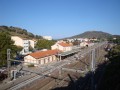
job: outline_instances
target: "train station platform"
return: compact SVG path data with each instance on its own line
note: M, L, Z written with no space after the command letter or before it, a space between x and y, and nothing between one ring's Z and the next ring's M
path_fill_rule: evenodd
M81 51L79 47L78 49L74 49L70 51L59 53L58 56L67 56L71 54L74 54Z

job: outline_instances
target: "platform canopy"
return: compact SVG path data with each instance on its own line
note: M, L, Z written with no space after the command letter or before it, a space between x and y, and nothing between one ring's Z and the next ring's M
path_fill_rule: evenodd
M70 51L59 53L58 56L65 56L76 53L81 51L79 47L78 49L74 49Z

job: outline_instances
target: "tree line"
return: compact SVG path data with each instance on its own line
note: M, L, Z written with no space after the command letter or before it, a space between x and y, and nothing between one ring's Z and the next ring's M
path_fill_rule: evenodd
M39 50L44 49L51 49L51 47L54 43L55 44L56 41L54 40L50 40L40 39L42 40L38 40L35 47L36 48Z
M11 57L13 57L11 58L15 57L18 52L22 50L22 47L18 46L16 46L14 45L14 41L11 40L11 37L9 33L7 32L0 32L0 66L3 66L7 64L7 49L11 49L12 51Z

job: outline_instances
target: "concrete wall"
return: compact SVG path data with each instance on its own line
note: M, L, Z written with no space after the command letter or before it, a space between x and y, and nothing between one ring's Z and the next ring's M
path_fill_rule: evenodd
M31 56L29 55L27 56L25 56L24 59L25 62L29 62L27 63L24 64L27 65L31 63L35 64L39 64L38 60L37 60Z
M14 42L14 45L23 47L23 41L20 37L16 36L11 36L11 38Z

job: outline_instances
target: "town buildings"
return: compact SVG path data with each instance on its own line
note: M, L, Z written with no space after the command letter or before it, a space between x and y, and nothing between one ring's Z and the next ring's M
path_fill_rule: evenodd
M64 56L69 54L66 53L73 54L74 52L78 52L80 48L80 47L84 47L87 46L92 45L89 41L88 39L82 40L84 39L80 39L80 41L79 45L76 45L72 46L74 45L70 43L72 42L67 43L67 41L62 40L58 41L53 45L51 46L51 50L46 50L46 49L42 51L37 51L33 53L31 53L24 57L24 61L26 62L25 65L34 64L36 66L41 65L52 62L57 61L62 59L60 58L64 58L67 56ZM62 54L66 54L64 55Z

